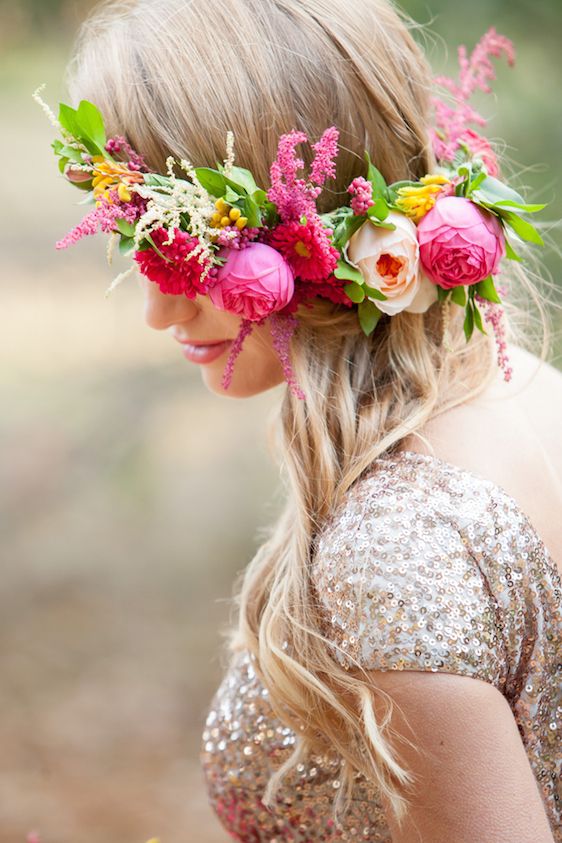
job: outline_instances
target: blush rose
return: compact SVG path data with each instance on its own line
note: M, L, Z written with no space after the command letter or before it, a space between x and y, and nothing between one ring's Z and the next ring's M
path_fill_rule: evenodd
M344 255L350 263L360 270L366 284L378 290L387 296L386 300L373 299L380 310L389 315L393 315L403 310L416 313L425 312L437 298L437 292L434 286L420 270L419 251L416 226L409 218L399 212L391 211L386 221L393 223L396 227L394 231L375 226L369 221L365 222L344 247Z
M501 259L505 254L505 240L501 224L495 215L481 208L465 197L443 197L418 224L418 235L422 265L427 275L433 283L446 289L464 285L476 284L497 271Z
M248 320L257 321L273 312L281 309L288 304L294 293L294 275L288 263L280 253L267 245L259 243L253 243L243 249L239 250L225 248L220 250L219 256L227 259L226 263L219 269L215 280L207 292L216 308L239 314Z

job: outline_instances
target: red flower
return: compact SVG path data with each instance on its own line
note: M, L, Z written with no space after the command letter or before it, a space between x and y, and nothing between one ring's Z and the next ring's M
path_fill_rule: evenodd
M304 225L297 221L281 223L271 230L267 238L267 243L282 253L292 268L296 277L306 281L320 282L327 280L336 267L339 256L339 252L333 247L330 241L331 231L323 227L321 220L317 217L309 217Z
M199 262L200 253L185 260L186 256L198 245L198 239L176 228L174 240L166 246L164 242L169 238L169 233L164 227L151 232L152 238L160 251L169 260L165 260L152 248L135 252L134 257L139 266L141 273L159 285L161 293L178 294L184 294L192 300L198 294L206 294L208 285L216 273L213 268L203 283L201 277L206 265L205 261Z
M295 312L300 303L309 301L318 296L331 300L334 304L341 304L351 308L354 304L344 291L344 287L350 282L346 280L337 279L333 274L327 281L319 283L309 282L298 282L295 286L295 291L293 296L288 305L279 312L283 315L287 315Z

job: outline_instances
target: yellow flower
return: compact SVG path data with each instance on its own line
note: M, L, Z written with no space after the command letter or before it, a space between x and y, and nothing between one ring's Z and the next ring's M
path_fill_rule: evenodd
M430 174L421 178L419 184L411 186L405 186L398 188L398 198L396 202L397 207L407 216L417 223L429 212L434 205L436 200L436 196L441 192L444 186L450 183L449 179L442 175L438 174Z
M107 200L112 201L108 191L117 184L119 199L123 202L131 201L132 196L128 188L131 184L135 183L142 182L143 178L141 174L137 172L130 171L124 163L110 161L102 156L98 155L92 158L94 164L92 184L94 198L99 201L103 194Z

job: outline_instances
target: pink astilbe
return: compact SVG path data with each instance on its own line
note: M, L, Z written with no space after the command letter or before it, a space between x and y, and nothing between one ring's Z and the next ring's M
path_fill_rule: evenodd
M148 168L142 156L133 149L123 136L118 135L108 139L104 149L112 156L123 155L126 157L128 168L133 171L137 171L148 172Z
M477 292L474 299L485 307L484 320L492 326L493 331L496 343L498 367L504 372L504 382L510 382L513 372L507 352L507 345L505 337L504 310L500 303L490 301L481 297Z
M226 390L229 388L232 380L233 370L235 362L242 350L245 338L251 333L255 324L262 325L265 319L254 322L245 318L241 320L238 334L231 347L229 355L222 377L221 386Z
M449 91L453 99L453 106L438 97L433 97L436 128L432 130L433 147L437 159L443 161L452 161L459 144L471 123L484 127L488 121L468 103L470 98L477 89L491 94L490 82L496 78L495 70L491 61L492 57L498 58L505 54L509 65L515 64L515 53L514 46L510 39L497 33L493 27L481 38L469 58L465 46L459 46L458 53L460 71L458 81L446 76L436 76L433 82Z
M282 364L285 379L294 396L301 400L305 400L306 396L298 384L292 366L290 356L290 345L291 339L298 324L298 320L294 315L290 314L283 315L275 313L270 316L269 323L273 345Z
M323 186L327 178L335 178L336 174L336 168L335 161L338 151L339 130L334 126L330 126L323 134L319 141L311 146L315 152L315 157L311 166L310 177L310 181L319 186Z
M285 222L297 220L304 216L316 216L316 202L326 178L335 176L335 158L337 154L339 133L336 127L332 126L325 131L320 139L313 147L315 154L308 181L296 174L305 167L303 159L298 157L296 151L298 144L308 142L308 136L303 132L294 130L281 136L279 141L276 160L271 164L270 177L271 186L267 193L268 199L276 205L281 219Z
M132 224L137 221L146 209L146 202L138 194L134 194L130 202L122 202L118 199L117 190L113 188L110 192L112 201L109 201L104 194L98 199L99 205L87 214L77 226L55 244L57 250L68 248L86 236L95 235L98 231L109 233L116 230L116 220L123 219Z
M347 190L353 197L350 204L354 214L360 216L366 214L368 210L374 203L372 198L373 194L372 184L363 177L357 177L352 181Z

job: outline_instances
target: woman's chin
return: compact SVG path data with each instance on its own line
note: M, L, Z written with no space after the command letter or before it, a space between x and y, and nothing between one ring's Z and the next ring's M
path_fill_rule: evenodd
M202 379L206 388L215 395L233 398L249 398L267 391L284 382L283 372L265 372L260 376L255 370L249 373L234 370L230 385L225 389L222 382L224 366L218 368L207 366L202 368Z

